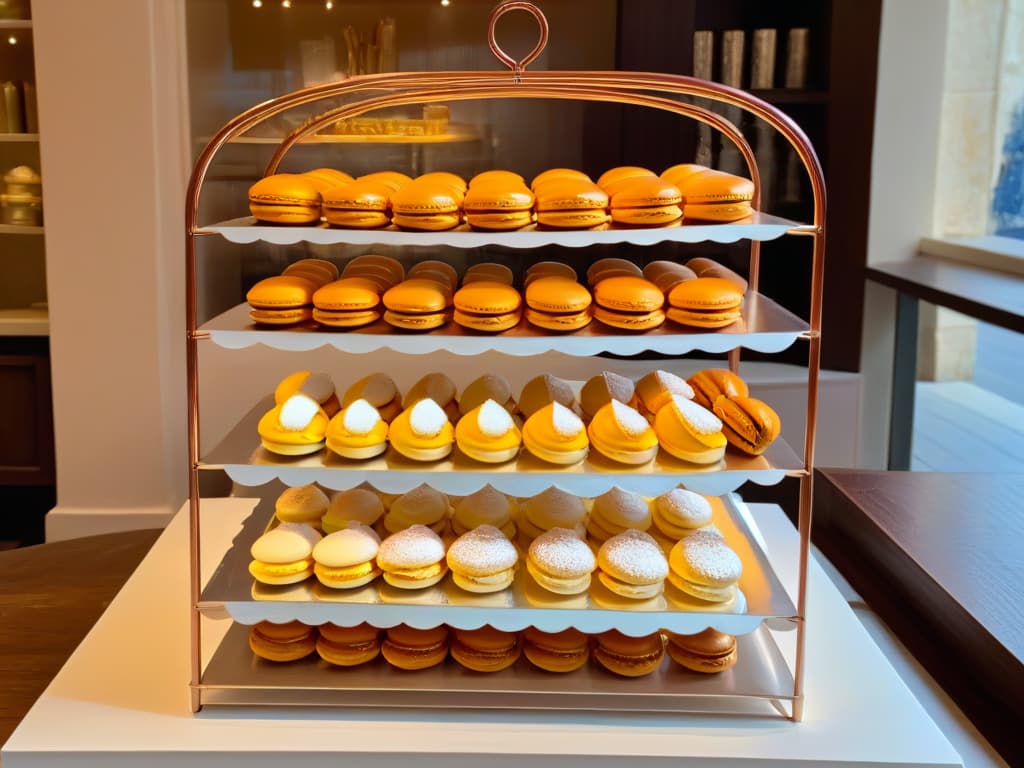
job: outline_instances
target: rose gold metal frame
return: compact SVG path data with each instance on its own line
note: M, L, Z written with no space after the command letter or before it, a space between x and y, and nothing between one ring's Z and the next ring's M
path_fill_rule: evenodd
M797 633L792 708L788 714L779 702L774 703L781 714L797 722L803 717L808 562L812 513L813 472L820 360L820 339L825 247L826 193L823 173L812 144L797 123L779 109L739 89L686 76L639 72L597 71L526 72L526 66L542 52L549 34L545 15L531 2L512 1L498 5L490 17L487 40L494 55L512 70L508 72L394 73L353 77L342 81L313 86L261 103L233 118L212 138L197 159L187 190L185 219L186 237L186 284L191 615L191 697L193 712L201 708L201 629L198 608L200 595L198 342L209 335L198 330L195 237L211 233L198 226L200 194L213 159L225 144L266 120L294 108L336 97L361 97L357 101L330 110L307 121L282 140L265 171L273 174L288 151L304 138L331 122L382 108L417 103L473 99L520 98L614 102L653 108L689 117L717 129L739 149L755 187L753 206L759 210L760 180L754 153L737 127L717 113L678 99L682 97L699 98L740 108L774 127L796 152L810 179L813 203L812 227L792 231L813 238L809 343L807 407L798 515L799 566L796 629ZM511 10L525 10L535 17L541 29L537 45L524 57L516 62L498 46L495 35L498 18ZM757 291L760 265L759 242L750 242L750 288ZM739 349L729 352L730 368L739 368Z

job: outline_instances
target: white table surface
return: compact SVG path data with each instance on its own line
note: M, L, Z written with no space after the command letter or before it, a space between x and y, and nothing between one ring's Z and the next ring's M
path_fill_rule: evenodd
M818 564L811 561L805 719L797 724L776 718L629 715L611 716L594 713L341 710L210 709L194 716L188 709L188 649L187 515L179 513L72 657L30 711L2 750L3 768L47 766L146 766L265 766L348 765L368 768L415 765L419 768L538 766L739 766L743 765L906 766L961 765L960 758L890 665ZM777 506L750 505L783 584L792 592L796 581L797 534ZM218 510L204 503L204 572L209 574L247 510L234 499ZM784 652L791 652L794 633L776 633Z

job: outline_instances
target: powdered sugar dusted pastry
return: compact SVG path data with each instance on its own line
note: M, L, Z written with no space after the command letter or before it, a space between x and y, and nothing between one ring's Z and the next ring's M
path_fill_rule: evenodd
M571 595L583 593L590 587L591 575L597 565L595 556L589 546L572 530L555 527L533 540L528 550L527 569L537 584L550 592L562 595Z
M654 502L653 515L653 523L656 528L671 539L678 540L695 532L710 524L712 519L712 506L704 496L682 488L676 488L656 498Z
M632 599L648 599L656 596L663 591L665 579L669 571L669 565L656 541L649 534L636 530L628 530L606 540L599 550L597 558L599 566L598 579L611 591L621 596Z
M651 513L647 500L638 494L618 487L614 487L605 493L595 498L587 524L587 531L590 536L602 542L629 529L644 531L649 530L651 523Z
M477 527L462 535L451 544L446 555L448 565L452 572L455 584L467 591L477 593L492 593L508 588L512 583L518 558L518 550L498 528L486 524Z
M385 581L395 587L405 589L417 589L429 587L441 581L448 569L445 559L445 547L440 537L429 528L422 525L414 525L388 537L381 543L377 556L377 563L383 571Z

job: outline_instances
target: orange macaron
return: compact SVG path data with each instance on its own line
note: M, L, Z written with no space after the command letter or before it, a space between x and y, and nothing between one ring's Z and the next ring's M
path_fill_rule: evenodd
M518 291L510 285L501 282L482 280L463 285L454 295L454 319L459 325L473 330L485 332L499 332L508 330L516 326L520 320L522 299Z

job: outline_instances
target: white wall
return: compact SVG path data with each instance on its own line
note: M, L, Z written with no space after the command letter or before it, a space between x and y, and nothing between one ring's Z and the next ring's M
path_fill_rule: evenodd
M183 232L182 210L188 163L180 56L183 49L182 4L176 0L33 0L33 10L47 229L47 276L50 313L58 504L46 519L48 540L113 530L162 524L187 495L185 464Z
M932 231L933 213L948 22L948 0L889 0L883 2L871 180L871 205L869 215L868 264L909 259L916 253L918 240ZM861 465L870 468L886 467L893 354L893 327L895 320L895 291L868 282L865 298L861 367L864 379Z

